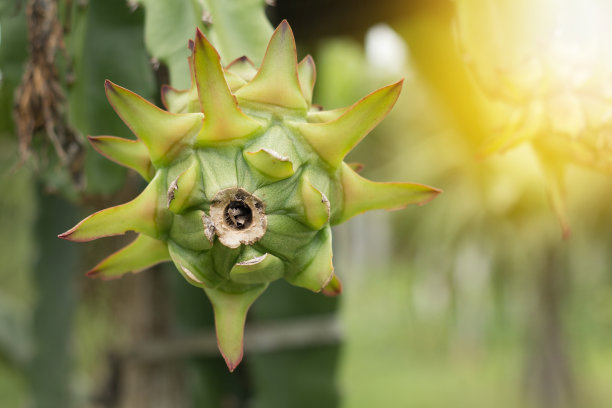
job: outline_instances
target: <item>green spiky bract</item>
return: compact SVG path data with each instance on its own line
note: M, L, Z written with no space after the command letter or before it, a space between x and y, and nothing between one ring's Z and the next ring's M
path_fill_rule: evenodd
M145 190L130 202L95 213L59 237L75 241L87 241L132 230L139 234L136 241L96 265L88 275L109 279L145 269L160 262L171 260L188 282L203 289L213 304L219 348L232 371L242 359L244 323L248 309L271 281L282 278L294 285L331 295L339 294L341 286L332 266L331 226L371 209L397 209L409 204L423 204L434 198L440 191L424 185L408 183L378 183L362 178L343 160L347 153L383 119L395 103L401 88L401 81L375 91L348 108L324 112L310 106L315 79L315 62L308 56L298 64L293 33L285 20L273 33L261 66L257 69L245 56L222 68L218 53L199 30L190 46L191 89L181 91L168 87L162 88L165 111L127 90L107 80L106 93L112 106L138 139L133 141L107 136L91 137L90 141L98 151L120 164L134 169L149 182Z

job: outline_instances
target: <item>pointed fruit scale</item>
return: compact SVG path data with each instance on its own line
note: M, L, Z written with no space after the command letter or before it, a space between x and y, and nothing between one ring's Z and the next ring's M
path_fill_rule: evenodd
M184 171L170 184L167 195L168 209L174 213L179 214L190 208L202 203L205 199L203 190L201 189L202 181L202 174L197 160L193 160L188 168Z
M363 178L354 171L344 162L340 172L340 178L342 186L344 201L342 211L337 219L332 219L332 224L339 224L351 218L356 215L370 210L381 209L393 210L403 208L409 204L423 205L435 198L442 191L426 185L412 183L392 182L376 182Z
M231 92L234 93L243 86L247 83L247 82L239 76L238 75L231 72L225 71L225 79L228 86Z
M170 256L167 247L165 243L156 239L151 238L145 235L139 235L134 241L125 247L106 258L88 272L87 276L94 278L100 278L105 280L119 278L128 272L136 273L160 263L170 260Z
M159 237L159 227L157 217L160 193L163 188L163 177L158 173L147 187L138 197L127 203L96 212L83 220L73 228L58 236L61 238L79 242L92 240L103 237L123 234L130 230L153 237Z
M245 81L251 81L256 74L257 74L257 70L254 65L252 61L247 57L243 56L231 62L226 68L226 72L230 72L237 75Z
M324 295L333 297L341 294L343 289L342 284L340 280L335 273L332 277L332 278L322 290L322 292Z
M174 217L171 229L168 237L184 248L194 251L199 251L210 250L212 246L212 241L207 234L207 226L204 220L205 213L199 210L195 210Z
M338 167L348 152L355 147L388 113L398 98L403 80L375 91L355 104L346 112L334 121L323 123L294 122L293 126L302 134L320 156L324 160L333 167Z
M224 141L248 137L259 130L261 126L258 122L242 113L226 82L219 55L204 35L198 29L197 33L193 58L194 62L195 76L201 108L205 115L204 125L197 137L197 143L201 145L213 142Z
M199 113L174 114L160 109L136 94L107 80L105 84L107 97L116 112L137 137L147 146L152 161L155 166L163 166L173 160L186 146L190 146L192 139L198 132L202 125L203 115Z
M337 119L347 112L351 107L344 107L331 110L312 110L308 112L307 117L309 123L322 123L329 122L333 121Z
M230 278L234 281L240 283L250 284L267 283L278 279L282 277L284 273L284 263L278 258L266 252L265 254L241 261L234 266L230 272Z
M121 165L132 169L139 173L147 182L152 179L154 169L150 160L147 148L141 140L132 140L111 136L87 136L93 148L101 154Z
M245 151L243 154L245 160L254 168L264 175L274 180L286 179L294 174L294 169L293 164L289 159L270 149L261 149L253 152Z
M364 164L355 162L351 163L347 163L347 164L351 169L357 173L360 173L363 169L365 167Z
M271 252L273 249L276 255L282 259L294 259L300 254L300 250L307 244L311 242L318 232L313 230L302 221L287 215L270 213L266 215L268 223L267 229L259 244L264 248L269 248Z
M191 89L185 90L177 90L167 85L163 85L161 91L161 98L163 106L171 113L195 113L200 112L200 105L197 99L197 91L195 88L195 84Z
M166 110L176 113L176 111L172 108L177 105L177 101L182 98L187 99L188 98L189 90L178 90L168 85L164 84L161 88L161 100L162 104Z
M316 248L314 255L304 267L302 271L287 279L291 284L308 289L315 292L319 292L329 283L332 278L334 269L332 261L332 243L331 228L328 226L318 233L311 245Z
M316 80L316 69L315 64L313 58L308 54L298 65L298 74L299 80L303 95L307 102L310 107L312 100L314 87Z
M290 109L303 110L308 108L306 100L302 92L297 70L297 56L293 34L289 25L285 19L274 32L269 44L261 66L255 77L246 85L237 91L236 96L240 99L285 107Z
M306 223L313 229L318 230L328 223L330 216L330 202L324 194L313 186L305 175L301 185L301 194L304 207Z
M218 345L220 351L223 356L230 371L233 371L241 361L243 357L244 331L244 326L248 310L253 303L263 292L266 288L268 284L262 284L242 293L228 293L217 289L205 288L204 289L213 306Z
M211 288L219 286L222 282L221 278L215 271L211 251L195 251L184 247L170 238L168 241L168 250L173 261L177 269L186 280L191 284L200 288Z
M304 155L299 153L293 140L297 136L287 128L270 122L270 125L263 134L245 146L243 153L243 157L248 164L264 175L268 172L267 178L272 176L271 180L282 179L290 172L292 176L303 163ZM280 168L285 170L279 172ZM291 169L288 167L291 163ZM262 153L258 153L261 149Z

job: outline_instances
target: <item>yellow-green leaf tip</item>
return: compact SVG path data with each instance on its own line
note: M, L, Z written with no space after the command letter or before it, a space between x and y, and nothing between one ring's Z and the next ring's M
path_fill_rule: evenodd
M389 112L399 96L403 80L377 90L373 92L356 103L336 119L329 122L319 123L296 122L292 125L297 129L324 161L333 167L338 167L342 162L344 158Z

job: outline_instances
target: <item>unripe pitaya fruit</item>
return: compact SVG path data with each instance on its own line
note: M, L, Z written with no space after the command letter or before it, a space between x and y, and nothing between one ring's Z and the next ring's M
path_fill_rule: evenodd
M88 275L107 279L142 270L160 262L171 260L189 283L204 289L214 308L218 345L231 371L242 360L244 324L248 308L273 280L283 278L294 285L331 294L339 292L341 285L333 273L331 227L367 210L383 208L394 209L413 203L422 204L434 198L440 191L424 185L407 183L376 183L363 178L342 161L346 154L386 116L400 93L401 81L378 90L348 108L324 111L311 106L316 67L310 55L298 64L293 34L287 22L283 21L273 34L259 71L244 57L236 60L223 69L217 52L199 30L194 43L190 41L192 85L189 90L179 91L169 87L163 87L163 99L168 111L160 109L132 92L106 81L106 94L112 106L139 140L130 140L109 136L89 137L97 150L111 159L140 173L150 183L140 195L128 203L96 212L59 237L74 241L87 241L132 230L139 234L135 241L96 265Z

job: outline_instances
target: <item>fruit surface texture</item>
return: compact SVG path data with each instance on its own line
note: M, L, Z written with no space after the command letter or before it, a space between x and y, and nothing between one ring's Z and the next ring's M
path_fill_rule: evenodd
M284 279L294 285L318 292L337 295L341 287L333 269L331 227L368 210L402 208L409 204L425 204L441 191L426 185L400 182L380 183L365 179L342 160L386 116L399 96L401 81L375 91L349 107L327 111L311 104L316 71L310 55L298 63L293 33L285 20L274 32L261 66L257 67L245 56L223 67L218 53L201 31L189 45L193 53L189 59L192 83L190 90L177 90L164 85L162 95L165 111L128 90L106 81L106 94L113 108L138 139L131 140L109 136L89 137L95 149L112 160L136 171L149 183L142 193L128 203L100 211L86 218L59 237L74 241L86 241L133 231L139 235L132 243L102 261L89 272L90 276L108 279L143 270L160 262L171 261L188 282L203 289L213 305L219 348L232 371L242 359L244 322L249 307L273 280Z

